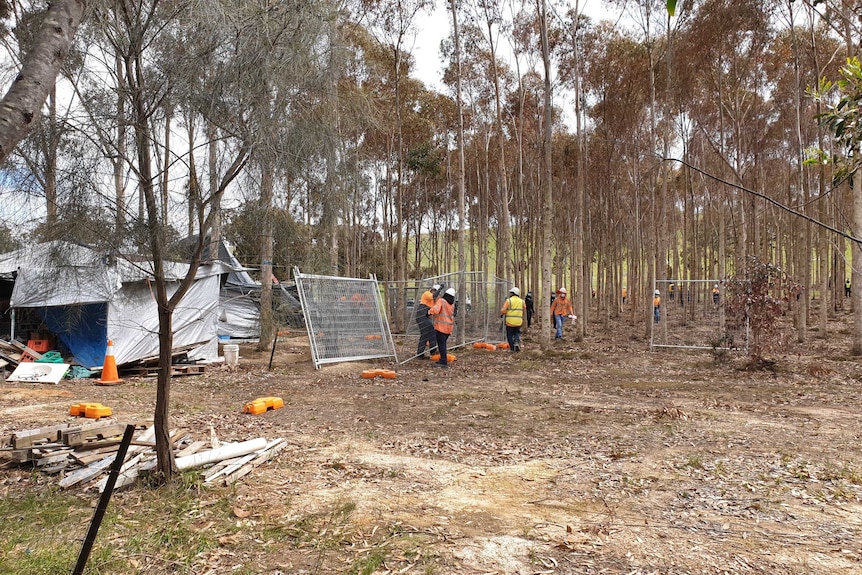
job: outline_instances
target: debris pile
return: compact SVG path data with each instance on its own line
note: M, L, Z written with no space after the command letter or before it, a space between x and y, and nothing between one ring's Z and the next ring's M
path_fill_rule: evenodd
M0 438L0 466L31 465L45 473L58 474L60 488L81 486L85 489L104 490L108 471L116 456L126 425L134 425L136 429L115 487L117 489L134 483L137 477L156 468L155 436L154 427L145 423L121 423L111 420L84 423L67 423L20 431ZM247 474L255 467L268 461L287 445L283 437L272 440L259 438L237 443L220 442L211 428L209 440L195 440L189 430L180 429L169 432L177 468L181 470L203 468L205 483L231 484Z

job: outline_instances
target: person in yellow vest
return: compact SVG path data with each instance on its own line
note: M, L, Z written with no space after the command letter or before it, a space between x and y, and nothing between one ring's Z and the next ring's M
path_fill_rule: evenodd
M551 307L551 314L556 330L555 340L562 339L563 331L563 327L566 317L574 315L573 308L571 303L567 298L567 292L566 288L558 288L557 295L552 302Z
M500 312L501 316L505 318L506 331L506 335L509 346L510 352L520 352L520 344L521 328L523 324L525 305L524 300L520 298L520 290L516 287L512 287L509 292L509 296L506 300Z
M454 328L454 320L455 314L454 307L456 292L454 288L448 288L442 297L438 298L428 313L432 319L436 337L438 354L440 354L440 360L434 364L437 367L448 368L447 341Z
M653 303L654 307L654 323L659 323L661 314L660 310L661 306L661 295L659 290L655 290Z

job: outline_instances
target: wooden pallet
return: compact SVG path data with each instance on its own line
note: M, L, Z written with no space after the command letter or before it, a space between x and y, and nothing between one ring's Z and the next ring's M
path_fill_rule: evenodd
M199 375L205 372L206 366L193 364L177 364L171 366L171 377L175 377L191 375ZM125 375L136 377L154 377L158 375L159 366L138 366L122 370Z

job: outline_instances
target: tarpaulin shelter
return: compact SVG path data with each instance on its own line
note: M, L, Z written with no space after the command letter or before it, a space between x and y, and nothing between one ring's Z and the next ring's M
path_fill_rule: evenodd
M112 339L117 366L159 356L158 317L154 294L152 262L119 257L76 244L56 241L35 245L0 256L0 281L13 283L10 300L11 309L29 308L36 312L44 324L73 355L77 363L89 369L103 364L107 340ZM227 264L217 261L199 266L192 285L175 310L173 316L173 348L176 353L189 352L216 341L220 277L233 271ZM176 292L189 267L187 263L165 262L165 272L169 296Z
M228 274L221 288L219 306L218 335L225 338L246 339L258 339L260 334L260 308L261 284L253 279L248 272L251 268L244 268L228 248L223 240L219 245L218 259L230 266L234 271ZM297 297L292 294L284 284L278 283L273 286L273 303L275 316L280 325L302 326L301 305Z

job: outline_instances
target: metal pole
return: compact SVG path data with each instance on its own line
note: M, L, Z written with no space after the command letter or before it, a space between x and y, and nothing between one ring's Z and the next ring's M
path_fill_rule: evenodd
M130 424L126 426L123 438L119 446L116 457L111 467L109 476L96 509L72 575L82 575L94 542L103 519L116 482L125 459L128 448L131 443L133 434L136 426Z

